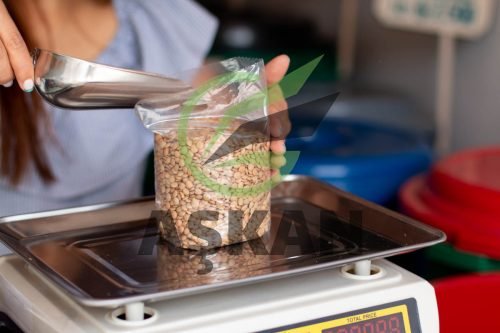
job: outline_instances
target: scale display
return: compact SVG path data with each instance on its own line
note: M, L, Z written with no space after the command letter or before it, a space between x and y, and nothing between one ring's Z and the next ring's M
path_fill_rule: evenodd
M320 330L324 333L357 333L366 332L383 333L381 332L402 333L411 332L411 328L409 326L408 315L406 309L389 309L397 312L385 316L379 312L368 313L361 316L349 317L339 321L336 323L326 323L327 326L333 326L329 328Z
M420 333L421 331L415 298L402 301L351 312L311 321L292 325L262 332L260 333Z

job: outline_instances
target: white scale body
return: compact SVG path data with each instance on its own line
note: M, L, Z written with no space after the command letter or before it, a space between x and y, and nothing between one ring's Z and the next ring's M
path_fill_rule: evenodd
M380 272L369 277L358 277L344 273L347 268L332 268L315 272L194 295L167 301L146 302L146 306L152 317L143 321L132 322L113 318L111 312L121 312L115 309L84 307L75 301L17 256L0 257L0 310L10 316L24 332L94 333L129 332L205 332L283 332L371 333L370 329L362 330L364 319L376 317L383 314L385 309L393 307L384 305L409 300L416 303L416 311L408 309L408 317L420 326L398 332L412 332L435 333L439 332L438 308L433 287L425 280L385 260L374 261ZM359 324L358 327L329 329L328 324L335 316ZM300 327L279 329L293 324ZM387 333L399 331L386 329Z

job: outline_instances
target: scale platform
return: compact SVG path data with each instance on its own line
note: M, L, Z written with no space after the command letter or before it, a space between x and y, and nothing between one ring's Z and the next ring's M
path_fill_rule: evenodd
M0 265L0 279L3 274L2 268L24 279L40 281L76 307L92 313L108 312L121 306L144 302L150 307L162 308L171 304L180 305L197 298L190 306L196 308L205 298L215 300L214 295L226 295L252 289L253 301L257 302L259 285L277 291L277 287L300 281L304 283L332 273L332 268L343 267L334 271L338 276L348 276L351 263L380 259L443 242L446 236L440 231L368 202L308 177L288 176L272 192L272 228L267 238L212 250L200 251L178 250L160 239L153 198L3 218L0 225L0 239L29 264L26 269L17 258L5 259ZM379 281L364 283L363 279L348 281L360 287L389 280L401 285L401 273L401 269L382 260L379 265ZM305 290L314 291L320 284L319 280ZM341 282L330 287L339 291L344 289ZM32 277L27 277L24 269L30 270ZM296 295L304 286L297 286ZM409 296L410 307L415 305ZM15 290L20 286L10 283ZM239 299L230 297L236 304Z

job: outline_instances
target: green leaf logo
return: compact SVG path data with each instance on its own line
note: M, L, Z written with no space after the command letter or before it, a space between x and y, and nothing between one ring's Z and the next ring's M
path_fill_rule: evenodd
M263 79L257 74L241 71L237 71L218 76L210 80L197 89L183 105L181 111L178 133L178 140L181 155L186 166L197 180L206 187L213 191L226 196L255 196L271 190L279 181L274 176L261 183L245 187L238 187L222 183L206 174L201 166L195 162L187 144L189 123L193 110L204 97L212 91L230 84L243 85L254 84L259 82ZM258 92L235 104L228 107L218 121L212 137L208 140L204 149L204 157L212 152L217 143L238 119L252 112L263 109L267 112L267 106L279 101L280 98L287 98L297 95L304 85L323 57L321 56L285 76L279 84L268 87L267 92ZM232 157L231 150L225 154L234 158L215 159L210 161L210 167L219 169L224 168L247 167L271 168L272 152L257 151ZM285 154L286 163L281 169L281 174L289 174L297 162L300 155L298 151L290 151ZM281 94L270 93L276 89L281 89Z

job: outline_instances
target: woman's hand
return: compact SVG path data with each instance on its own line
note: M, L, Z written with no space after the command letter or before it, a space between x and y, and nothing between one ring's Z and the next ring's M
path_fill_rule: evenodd
M279 83L287 73L290 63L289 57L285 55L280 55L269 62L266 66L267 83L269 87L268 94L273 97L269 98L273 101L269 106L270 122L270 127L271 135L276 139L271 141L271 150L273 154L271 158L271 164L273 169L278 169L286 164L286 160L284 156L286 150L284 138L286 137L290 130L290 122L288 118L287 103L283 96Z
M27 92L31 92L34 88L33 75L33 63L26 44L3 2L0 0L0 84L6 87L11 87L15 78L22 89Z

